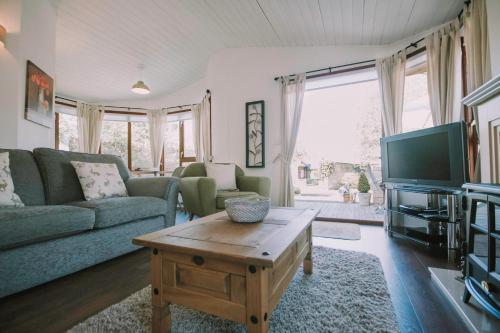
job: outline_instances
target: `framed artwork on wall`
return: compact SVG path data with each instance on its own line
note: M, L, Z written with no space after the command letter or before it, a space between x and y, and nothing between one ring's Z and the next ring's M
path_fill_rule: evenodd
M264 101L258 101L250 102L246 103L246 168L265 168L265 112Z
M25 102L25 119L36 123L46 127L52 127L53 123L54 110L53 106L54 92L54 83L52 78L30 61L28 59L27 64Z

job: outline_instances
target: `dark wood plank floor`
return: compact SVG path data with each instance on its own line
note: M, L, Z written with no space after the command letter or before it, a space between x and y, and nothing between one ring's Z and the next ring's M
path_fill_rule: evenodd
M0 332L62 332L95 313L117 302L149 284L149 254L147 250L141 250L88 269L0 300ZM388 237L381 227L361 226L362 239L358 241L354 241L320 238L314 238L315 245L372 253L380 258L397 316L401 332L465 332L465 327L431 280L427 267L444 267L453 268L454 264L448 261L446 254L438 255L406 240Z

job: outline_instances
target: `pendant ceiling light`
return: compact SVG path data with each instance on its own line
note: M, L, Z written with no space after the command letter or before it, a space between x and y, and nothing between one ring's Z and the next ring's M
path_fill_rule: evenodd
M132 86L131 91L137 94L140 94L145 95L150 93L151 92L149 87L141 80L139 80ZM144 64L143 66L142 64L138 66L141 76L144 69Z

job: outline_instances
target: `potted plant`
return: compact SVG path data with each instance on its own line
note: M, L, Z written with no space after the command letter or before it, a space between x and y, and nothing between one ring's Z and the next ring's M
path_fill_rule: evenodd
M370 205L371 193L369 193L370 189L370 185L367 177L365 173L363 172L359 175L358 188L359 193L358 194L359 202L361 206L368 206Z
M347 183L344 184L344 185L339 188L339 193L343 195L343 200L346 204L347 203L351 201L351 194L350 185Z

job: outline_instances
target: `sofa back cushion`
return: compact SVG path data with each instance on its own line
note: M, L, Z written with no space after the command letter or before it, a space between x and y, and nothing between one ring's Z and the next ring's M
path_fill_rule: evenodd
M205 167L205 163L197 162L196 163L192 163L190 164L183 170L181 178L188 177L206 177L207 175ZM243 171L239 166L235 164L235 175L236 177L240 176L244 176L244 172ZM219 164L230 164L228 163L216 163Z
M0 149L0 153L5 152L9 152L9 160L11 175L14 184L15 192L20 198L23 203L28 206L39 205L45 205L44 185L37 165L33 156L32 152L24 150L10 149Z
M101 199L111 197L119 197L128 196L127 190L124 182L120 175L116 164L112 163L92 163L77 161L72 161L71 163L74 167L80 182L86 200L90 200Z
M45 188L46 200L48 204L62 204L70 202L84 200L84 195L78 178L74 168L70 161L76 161L98 163L115 163L124 182L130 177L128 169L121 158L115 155L97 154L91 154L63 151L46 148L35 148L33 153L38 164Z

